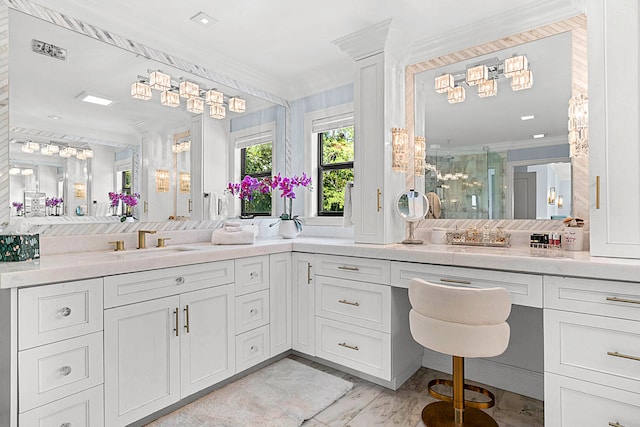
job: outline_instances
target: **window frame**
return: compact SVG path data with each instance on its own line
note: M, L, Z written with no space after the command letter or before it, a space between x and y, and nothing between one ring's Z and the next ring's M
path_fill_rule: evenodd
M332 130L328 130L326 131L317 133L317 172L316 176L317 182L317 217L344 217L344 211L323 211L323 182L322 178L325 171L352 169L354 169L354 161L326 164L323 163L323 134ZM353 125L338 128L333 130L342 129L348 127L353 127Z
M240 176L242 180L246 174L246 150L251 147L269 143L272 151L271 168L268 172L255 173L251 175L253 178L257 178L259 179L272 176L273 172L273 158L274 143L273 141L269 142L265 142L247 147L240 148ZM273 208L273 197L271 200L271 208L269 212L246 212L246 206L249 201L241 200L240 207L241 208L240 213L241 216L272 216Z

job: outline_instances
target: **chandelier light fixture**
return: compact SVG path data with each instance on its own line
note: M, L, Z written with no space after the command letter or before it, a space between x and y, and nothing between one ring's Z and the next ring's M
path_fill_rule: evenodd
M513 91L517 91L531 88L533 83L533 75L529 67L528 58L524 55L516 55L503 61L496 58L487 60L480 64L469 67L463 71L448 73L435 77L434 88L437 93L446 93L448 102L452 104L463 102L466 96L465 87L477 86L477 93L480 98L495 96L497 92L497 81L501 78L512 78L511 87Z
M80 160L86 160L94 157L94 152L92 149L88 148L71 147L63 143L58 144L53 142L47 143L38 143L31 141L22 142L21 152L31 154L35 154L33 153L49 156L56 154L65 158L75 157Z
M403 128L392 128L392 170L396 172L405 172L406 170L407 162L406 157L408 141L408 137L407 130Z
M40 150L40 145L37 143L31 141L27 141L23 143L22 148L22 152L29 153L33 153Z
M571 157L587 157L589 150L588 102L588 98L582 94L578 96L573 97L569 100L568 117L568 128L569 134L568 138L571 152Z
M131 85L131 96L136 99L147 100L152 98L152 89L161 92L160 99L161 105L174 108L181 106L181 98L186 99L186 110L195 114L200 114L204 112L205 103L210 106L210 116L217 119L225 119L227 107L231 112L242 113L246 111L246 100L236 96L228 97L226 102L223 92L213 89L202 89L198 83L183 79L173 79L170 75L157 70L148 70L148 76L141 76Z
M191 142L190 140L187 140L183 141L175 142L172 146L172 152L176 154L189 151L191 147Z

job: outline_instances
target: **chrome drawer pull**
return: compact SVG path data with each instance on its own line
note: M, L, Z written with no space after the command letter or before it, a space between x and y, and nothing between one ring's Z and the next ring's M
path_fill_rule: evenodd
M251 316L257 315L258 314L258 310L254 308L252 309L251 309L249 313L250 313Z
M249 274L250 279L254 279L258 277L258 273L254 271Z
M185 278L181 276L176 278L176 283L177 285L181 285L185 283Z
M629 355L623 354L616 352L607 352L607 355L617 357L633 360L638 361L640 361L640 357Z
M306 263L308 264L307 269L307 283L310 284L311 284L312 281L311 276L311 271L312 265L310 263Z
M460 280L451 279L441 278L440 280L441 282L450 283L462 284L467 285L471 285L471 283L470 281Z
M620 302L636 304L640 304L640 300L635 300L623 298L613 297L606 297L606 300L609 301Z
M610 422L607 424L611 427L624 427L623 425L616 422Z
M348 266L338 266L338 269L352 271L359 271L359 269L358 267Z
M343 342L344 343L338 343L338 345L343 347L351 349L357 351L359 350L358 346L352 346L347 344Z
M59 310L59 312L60 316L64 317L68 317L71 313L71 308L69 307L63 307L63 308Z
M250 348L251 353L252 352L256 352L258 351L258 347L256 345L252 345Z
M339 300L338 302L342 304L345 304L354 306L358 306L361 305L357 302L352 302L345 300Z
M68 422L64 422L64 423L59 426L62 427L71 427L72 425L72 424Z
M62 376L67 376L71 373L72 369L70 366L64 366L59 369L59 374Z

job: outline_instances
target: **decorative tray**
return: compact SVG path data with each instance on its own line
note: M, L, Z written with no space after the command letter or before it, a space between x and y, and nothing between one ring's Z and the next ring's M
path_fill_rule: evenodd
M500 229L496 231L480 230L472 229L461 231L452 231L446 233L447 239L447 243L452 245L478 246L483 247L510 247L510 233L507 233Z

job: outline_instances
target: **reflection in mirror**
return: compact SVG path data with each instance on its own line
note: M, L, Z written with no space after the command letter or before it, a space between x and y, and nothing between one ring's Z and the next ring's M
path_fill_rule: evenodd
M233 179L233 157L238 150L229 146L230 132L271 123L278 133L273 135L274 144L284 147L284 107L265 101L265 97L249 95L180 69L184 67L199 73L209 75L204 69L129 41L120 48L110 44L122 42L117 36L97 29L90 30L107 43L10 8L10 127L12 131L11 158L22 163L44 165L50 162L56 164L56 177L42 169L33 183L22 182L15 177L10 182L11 201L22 199L27 185L38 187L47 197L63 199L61 212L68 219L91 216L106 221L119 220L123 206L110 207L109 192L140 193L141 198L132 215L140 220L157 222L172 219L218 219L218 202L228 181ZM170 76L171 91L178 91L182 81L197 83L201 89L200 94L205 99L205 89L216 89L223 94L223 104L217 104L215 117L211 116L207 104L202 112L181 98L179 107L163 105L161 91L153 89L149 100L133 99L132 83L146 79L156 69ZM62 158L59 153L66 146L91 150L93 157L73 155ZM39 144L39 152L26 153L20 148L27 140ZM64 55L49 55L36 52L45 43L51 48L44 51L59 51L56 47L64 49ZM107 105L83 102L87 95L112 101ZM58 146L58 153L42 152L42 146ZM173 66L152 60L133 51L179 65ZM229 105L233 98L246 101L245 107ZM55 12L49 11L41 16L54 16ZM59 21L65 26L72 18ZM237 82L227 79L235 87L240 86ZM183 149L174 151L177 142ZM163 170L169 174L165 182Z
M582 28L584 16L554 24L554 29L527 33L521 37L506 38L495 42L410 66L407 74L413 73L415 104L415 135L427 137L426 177L417 179L415 185L437 193L442 199L442 219L516 219L521 218L554 219L574 214L572 201L576 199L567 133L567 106L572 94L572 83L576 85L576 73L572 71L572 61L576 56L575 48L581 37L572 39L572 28ZM535 77L531 88L524 90L512 90L511 79L500 76L493 82L496 92L494 96L480 96L478 86L467 85L466 70L481 64L488 64L488 77L503 73L502 64L493 69L490 64L500 64L516 55L527 55L529 68ZM466 95L462 102L450 102L448 96L435 90L436 79L445 74L465 76L454 78L456 85L464 87ZM562 203L550 205L546 199L550 187L562 188ZM529 172L528 197L524 202L521 193L524 184L522 172ZM531 40L514 46L513 40ZM492 52L485 55L475 56L478 52ZM459 58L470 58L458 63ZM533 172L538 177L532 180Z
M424 218L429 210L429 203L425 194L419 191L410 190L401 194L398 198L396 206L397 212L403 219L409 223L409 236L401 243L408 244L422 244L423 241L415 238L414 233L414 223Z

